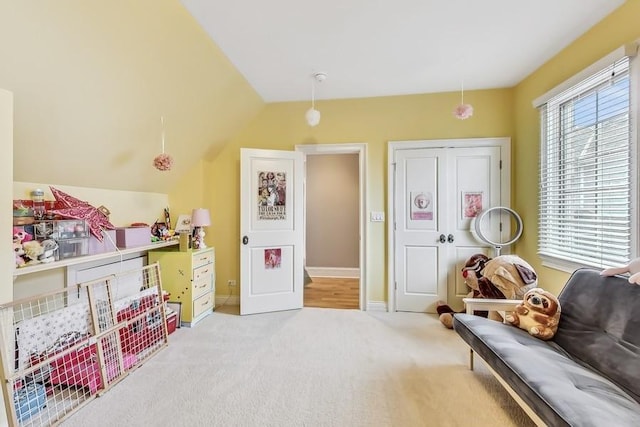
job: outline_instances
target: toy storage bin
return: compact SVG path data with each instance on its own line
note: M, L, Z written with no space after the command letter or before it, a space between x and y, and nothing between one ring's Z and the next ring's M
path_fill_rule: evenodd
M90 236L89 241L89 247L88 251L89 255L98 254L102 253L109 252L117 251L116 236L116 230L102 230L103 241L99 241L94 235Z
M67 239L57 240L59 247L57 252L58 256L58 259L63 259L86 255L88 255L89 238L79 238L77 239Z
M26 420L46 406L46 394L44 385L37 383L29 383L14 391L13 397L16 414L18 421L24 421Z
M62 239L85 238L89 238L89 228L86 222L87 221L71 219L72 220L53 220L37 221L34 227L35 238L38 240L53 239L57 241Z
M150 227L118 227L116 230L116 240L118 248L129 248L131 247L149 245L151 242L151 232Z
M48 239L54 239L58 244L57 259L63 259L85 255L89 254L89 238L90 234L88 224L83 220L78 220L72 219L70 220L52 220L38 221L34 226L34 235L35 239L40 241Z
M168 335L176 331L178 319L177 312L173 312L170 314L166 315L167 331Z

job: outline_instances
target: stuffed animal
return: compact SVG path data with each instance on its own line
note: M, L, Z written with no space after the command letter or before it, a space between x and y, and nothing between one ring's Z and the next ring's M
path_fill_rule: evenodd
M14 251L15 255L15 263L17 267L19 267L23 266L26 262L23 257L25 253L22 244L14 241L13 244Z
M467 285L471 290L467 296L473 298L479 298L483 297L480 293L478 284L477 277L481 277L481 273L484 268L486 263L489 259L485 254L475 254L468 259L462 269L462 275ZM439 316L439 319L444 326L450 329L453 329L453 316L457 312L443 301L439 301L437 304L436 310ZM478 312L478 314L487 317L487 312Z
M41 242L35 240L24 243L22 246L24 250L24 257L27 265L39 263L46 263L54 261L58 245L56 241L51 239L48 239Z
M45 252L40 242L36 240L33 240L23 243L23 247L25 255L28 260L26 264L34 264L40 262L39 257Z
M510 324L526 331L533 336L545 340L551 339L557 331L561 310L560 304L556 296L541 288L534 288L525 293L522 303L516 306L515 311L505 314L505 321Z
M482 273L482 278L478 280L480 289L482 294L485 298L495 298L518 299L522 298L527 290L537 287L537 276L532 266L517 255L502 255L489 260L485 263L485 267ZM494 289L488 290L491 285ZM486 295L491 294L495 296Z
M613 276L613 275L629 273L630 275L628 279L629 283L636 284L640 285L640 258L637 258L629 262L626 266L619 268L610 268L603 270L600 274L603 276Z
M537 276L532 266L517 255L503 255L493 258L489 258L483 254L475 254L468 259L462 269L462 275L466 284L471 290L469 296L475 298L504 299L521 299L528 290L537 287ZM456 312L444 302L438 302L436 309L442 324L448 328L453 328L453 316ZM502 321L502 317L496 312L477 312L475 313L496 320Z
M33 236L29 233L24 230L17 227L13 227L13 242L23 243L26 242L33 240Z

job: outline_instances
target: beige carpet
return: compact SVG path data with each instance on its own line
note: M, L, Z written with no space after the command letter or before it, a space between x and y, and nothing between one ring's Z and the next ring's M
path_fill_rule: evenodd
M233 308L223 307L192 329L183 328L170 335L170 345L104 395L90 403L64 422L63 426L431 426L530 426L534 425L479 361L474 372L467 368L468 349L454 331L445 329L432 314L368 312L314 308L241 317L233 313Z

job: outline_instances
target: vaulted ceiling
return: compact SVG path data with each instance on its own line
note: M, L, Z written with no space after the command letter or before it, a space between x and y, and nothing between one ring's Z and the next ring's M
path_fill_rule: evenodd
M465 89L511 88L622 4L625 0L547 0L525 1L503 0L322 0L274 0L270 1L242 0L227 1L181 0L184 5L266 102L310 99L312 73L323 72L329 77L316 88L316 99L332 99L443 92Z
M203 158L211 158L263 111L265 103L310 100L313 72L326 72L329 78L316 86L316 99L366 98L380 96L458 91L464 83L465 90L512 87L620 5L624 0L393 0L273 0L269 1L247 0L121 0L85 2L74 0L0 1L0 79L0 87L14 93L14 180L26 182L166 193ZM165 121L166 151L175 157L172 171L162 172L153 169L152 159L161 152L161 116Z

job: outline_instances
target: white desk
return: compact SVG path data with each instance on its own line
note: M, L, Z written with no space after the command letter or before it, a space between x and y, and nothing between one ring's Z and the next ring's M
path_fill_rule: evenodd
M167 246L178 245L178 240L171 240L167 241L163 241L147 245L134 247L98 254L75 257L53 262L37 264L25 267L15 268L13 272L14 280L18 276L74 265L92 263L99 264L100 261L106 261L119 258L123 256L138 254L144 254L151 250Z
M522 303L522 300L495 299L473 298L463 298L466 308L466 313L471 315L475 311L498 311L502 314L506 311L513 311L518 304Z

